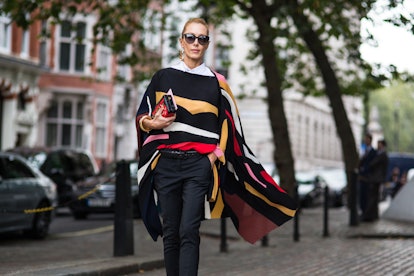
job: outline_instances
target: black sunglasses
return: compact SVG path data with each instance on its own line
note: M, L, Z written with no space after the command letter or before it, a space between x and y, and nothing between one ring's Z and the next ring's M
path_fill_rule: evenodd
M194 43L197 38L200 45L206 45L209 41L209 36L205 35L196 36L193 34L187 33L182 35L185 40L188 44L190 44Z

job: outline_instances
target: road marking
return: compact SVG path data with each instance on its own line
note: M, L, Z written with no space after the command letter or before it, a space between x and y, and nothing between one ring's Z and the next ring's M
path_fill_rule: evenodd
M57 234L52 235L52 237L64 237L62 238L69 237L76 237L89 235L101 233L115 230L113 225L109 225L107 226L97 228L84 230Z

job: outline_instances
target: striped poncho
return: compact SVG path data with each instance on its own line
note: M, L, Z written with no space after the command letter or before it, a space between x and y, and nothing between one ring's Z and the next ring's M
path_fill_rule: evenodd
M157 205L152 174L160 155L159 149L161 144L180 143L182 139L190 138L192 142L217 143L224 155L220 157L213 168L213 178L205 214L205 218L215 218L230 217L239 234L248 242L254 243L285 222L294 217L296 210L296 203L273 179L265 170L246 144L244 137L236 103L229 87L223 76L216 73L216 77L197 76L171 68L161 70L155 74L146 92L136 117L139 157L138 183L139 187L139 202L142 219L151 237L155 240L162 235L162 228ZM150 114L155 104L170 88L177 94L176 99L179 109L194 115L195 106L215 106L210 103L215 103L219 106L210 108L211 112L216 114L219 128L215 129L211 126L201 124L200 129L183 127L179 120L180 113L177 113L177 121L167 128L147 133L142 131L139 126L139 120L142 116ZM217 98L199 99L180 97L180 85L185 85L189 81L214 83L217 88ZM173 83L175 87L166 86Z

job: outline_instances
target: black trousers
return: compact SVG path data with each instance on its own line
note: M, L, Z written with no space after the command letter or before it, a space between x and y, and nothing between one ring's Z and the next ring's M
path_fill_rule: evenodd
M369 196L370 184L368 181L359 180L358 185L358 189L359 205L361 213L364 214L366 211L368 203Z
M184 159L178 159L165 155L164 157L162 153L154 173L154 178L155 188L157 192L163 224L163 236L165 268L168 276L192 276L198 273L200 239L199 230L204 213L204 206L205 198L211 181L212 173L210 161L206 155L196 154Z
M378 220L379 216L379 207L380 189L381 183L370 183L369 188L368 195L368 199L366 209L364 214L363 212L363 220L368 221L373 221Z

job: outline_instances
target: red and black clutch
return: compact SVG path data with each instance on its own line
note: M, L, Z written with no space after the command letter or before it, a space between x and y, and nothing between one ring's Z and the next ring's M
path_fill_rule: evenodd
M171 89L170 89L167 94L165 94L157 104L154 109L152 113L152 117L153 116L157 113L159 109L163 109L161 113L163 117L169 117L173 116L177 109L177 106L174 100L174 98Z

